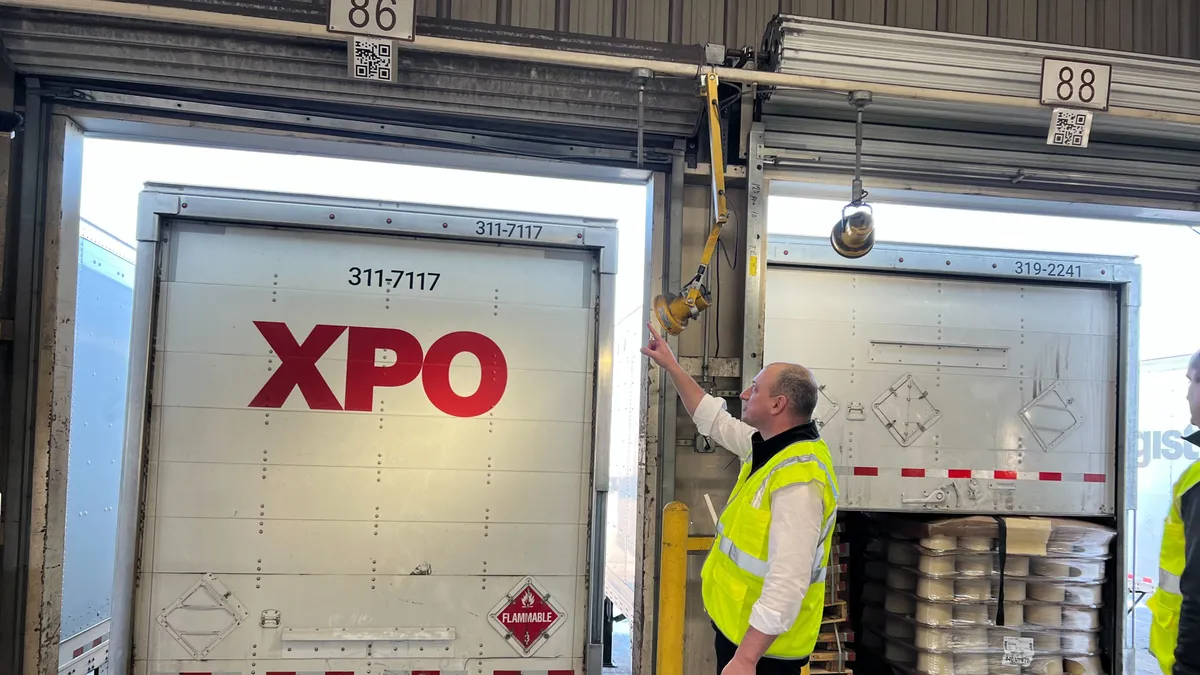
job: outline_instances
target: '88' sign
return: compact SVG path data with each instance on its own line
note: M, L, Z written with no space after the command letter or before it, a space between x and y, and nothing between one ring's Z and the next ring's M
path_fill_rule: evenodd
M1070 66L1061 66L1059 73L1059 82L1056 93L1061 101L1070 101L1074 95L1083 103L1090 103L1095 100L1096 92L1095 88L1096 76L1095 70L1090 68L1083 68L1079 74L1078 88L1076 91L1075 74L1074 69Z
M1103 64L1068 61L1048 58L1043 60L1041 103L1046 105L1099 110L1108 110L1112 70L1111 66Z

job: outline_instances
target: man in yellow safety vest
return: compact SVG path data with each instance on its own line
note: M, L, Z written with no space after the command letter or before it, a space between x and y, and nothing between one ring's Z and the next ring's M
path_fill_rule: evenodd
M668 345L650 324L651 340L641 351L668 374L700 433L737 455L742 462L737 482L718 522L716 539L702 570L703 604L714 626L717 668L720 675L809 675L808 662L820 630L824 605L826 570L837 512L838 487L830 454L812 417L820 393L811 371L796 364L774 363L764 368L742 394L742 420L732 418L723 400L708 395L681 367Z
M1165 521L1160 554L1159 587L1147 603L1153 615L1150 639L1150 652L1155 655L1165 675L1200 675L1200 490L1193 489L1200 481L1200 461L1196 461L1185 470L1174 486L1171 505ZM1187 374L1189 384L1187 393L1192 425L1200 427L1200 351L1190 359ZM1194 445L1200 445L1200 430L1184 438Z

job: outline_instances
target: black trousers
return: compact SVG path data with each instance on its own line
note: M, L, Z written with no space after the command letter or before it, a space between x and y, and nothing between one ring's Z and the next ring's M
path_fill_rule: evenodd
M764 657L758 661L756 668L757 675L801 675L802 669L808 662L808 658L797 660L782 660ZM724 668L733 659L738 646L725 637L719 629L714 625L717 668L716 675L720 675Z

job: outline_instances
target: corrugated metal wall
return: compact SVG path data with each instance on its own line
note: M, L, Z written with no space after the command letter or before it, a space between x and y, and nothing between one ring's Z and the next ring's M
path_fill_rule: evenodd
M717 42L731 47L756 46L770 17L782 13L875 24L1063 44L1189 58L1200 58L1200 0L417 0L420 15L595 35L687 44Z

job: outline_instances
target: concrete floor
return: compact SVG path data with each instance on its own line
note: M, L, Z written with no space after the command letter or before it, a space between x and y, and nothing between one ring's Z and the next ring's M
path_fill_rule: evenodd
M613 633L613 667L603 669L606 675L632 675L632 647L629 620L624 620L615 623Z
M1134 611L1135 631L1134 635L1135 639L1136 659L1136 675L1161 675L1161 669L1157 661L1148 651L1148 646L1151 618L1150 611L1144 606L1138 606Z

